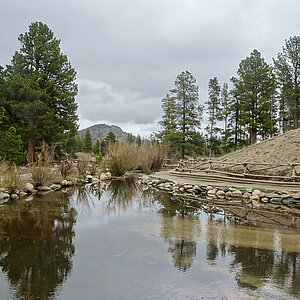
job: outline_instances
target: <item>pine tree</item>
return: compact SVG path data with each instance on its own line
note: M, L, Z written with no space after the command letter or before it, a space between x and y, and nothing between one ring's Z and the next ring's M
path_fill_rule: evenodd
M28 148L28 163L33 163L35 149L43 140L48 143L59 142L63 141L67 134L71 132L75 135L77 128L77 105L75 102L75 97L77 93L77 86L75 82L76 73L67 58L60 50L60 40L55 38L53 32L49 29L47 25L40 22L30 24L28 32L20 35L19 40L21 44L21 49L14 54L11 64L5 71L4 96L1 101L10 116L9 122L16 125L18 131L21 135L23 141L26 141Z
M136 139L136 143L139 148L142 144L142 140L140 135L138 135Z
M162 119L159 123L159 124L162 128L162 129L159 135L162 141L168 141L169 136L173 134L177 131L177 124L178 112L176 103L176 99L168 94L167 94L165 98L162 99L162 105L163 115Z
M184 158L187 150L195 148L195 142L199 138L199 134L197 134L196 130L200 125L200 121L202 114L202 106L199 105L199 88L196 83L196 80L193 76L189 71L185 71L178 75L175 81L175 87L171 91L171 96L176 100L177 108L177 114L178 130L176 134L178 138L181 155L182 158Z
M84 136L84 150L86 153L90 153L92 150L92 141L91 134L89 130L90 129L87 129Z
M93 152L95 155L99 155L101 152L100 147L100 143L98 139L97 139L95 144L93 146Z
M280 111L279 109L282 131L284 132L290 129L299 127L300 109L299 107L300 103L300 36L294 36L285 41L285 46L283 46L281 53L278 53L276 61L274 58L274 63L277 77L280 84Z
M207 105L207 109L209 117L209 124L206 129L208 133L209 137L209 141L210 157L212 157L213 153L216 152L217 144L217 133L221 130L219 129L221 128L217 127L217 122L222 120L221 109L221 103L220 94L221 90L217 77L213 77L215 78L210 79L208 87L209 96L209 100L205 103Z
M261 56L260 52L256 50L253 50L249 57L241 61L237 72L238 78L232 78L231 80L233 84L233 92L235 95L236 99L239 99L240 113L239 123L249 132L250 144L256 143L258 134L262 138L266 138L274 133L276 121L272 115L272 108L276 87L276 82L275 77L270 67Z

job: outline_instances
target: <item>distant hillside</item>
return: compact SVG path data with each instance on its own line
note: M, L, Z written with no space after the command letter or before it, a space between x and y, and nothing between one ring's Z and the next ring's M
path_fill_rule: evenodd
M103 140L107 136L110 131L114 133L115 134L118 141L126 141L127 139L128 133L124 132L120 127L113 125L99 124L91 126L85 129L83 129L78 132L79 136L84 136L87 129L90 131L93 143L98 139L99 141Z

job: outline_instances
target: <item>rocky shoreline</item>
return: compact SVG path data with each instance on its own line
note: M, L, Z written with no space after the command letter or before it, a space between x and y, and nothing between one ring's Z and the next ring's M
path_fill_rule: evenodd
M112 176L110 172L106 172L101 174L100 176L96 176L88 175L83 179L76 178L71 180L69 179L65 179L60 182L54 183L48 186L42 185L38 185L34 186L32 183L28 182L25 185L23 189L18 189L13 191L9 191L4 188L0 188L0 205L5 203L11 200L16 200L22 198L28 197L31 201L33 195L40 195L46 193L53 192L62 189L80 185L89 184L96 184L100 182L111 180Z
M262 191L258 189L239 189L232 187L215 187L210 185L200 184L202 185L188 184L181 184L170 181L164 181L157 179L153 179L147 176L143 176L139 182L139 183L172 193L178 195L186 195L197 198L206 198L207 200L230 201L238 202L248 207L257 208L269 208L280 209L292 212L300 215L300 192L292 193L285 191L274 192L270 193Z

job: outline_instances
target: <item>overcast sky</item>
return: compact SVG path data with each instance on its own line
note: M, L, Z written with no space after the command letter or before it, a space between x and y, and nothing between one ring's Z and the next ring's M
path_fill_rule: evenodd
M55 36L61 40L61 48L77 71L77 81L79 85L79 93L76 99L78 103L79 123L81 129L94 124L103 123L119 125L123 130L146 137L152 132L158 129L157 122L162 117L161 100L173 86L176 76L182 71L188 70L196 77L200 90L200 102L205 103L207 96L208 80L216 75L221 83L226 82L235 75L240 61L250 54L253 49L258 49L269 63L282 48L286 38L300 34L300 0L78 0L0 0L0 65L5 65L9 63L14 52L21 47L16 37L27 30L30 23L36 21L45 22L54 32Z

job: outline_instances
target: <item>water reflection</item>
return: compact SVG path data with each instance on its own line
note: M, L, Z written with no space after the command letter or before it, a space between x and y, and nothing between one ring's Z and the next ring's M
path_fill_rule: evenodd
M73 266L75 226L78 213L84 212L87 218L92 218L94 211L98 209L97 216L105 216L108 221L104 227L96 230L97 234L95 238L101 240L101 234L108 235L115 234L121 225L122 232L118 238L127 236L125 231L132 225L140 228L141 232L144 224L150 224L149 234L144 235L148 249L143 249L143 242L136 243L140 246L138 270L143 256L152 261L151 245L153 235L162 244L163 253L156 251L171 264L171 268L179 277L194 274L196 283L202 274L212 269L216 273L220 271L232 277L238 290L251 290L257 295L263 295L270 299L279 299L287 296L300 297L300 237L293 231L276 230L244 225L243 220L222 208L210 204L189 202L185 199L172 196L166 193L140 187L131 179L119 182L113 181L108 185L95 184L80 188L74 192L68 191L49 194L29 202L23 200L11 203L0 207L0 267L14 290L12 299L55 299L69 276ZM104 257L104 260L113 259L107 264L110 271L115 264L123 264L122 255L116 251L116 258ZM130 264L135 264L134 257L128 254L126 241L122 238L123 247ZM106 238L105 248L110 254L110 238ZM140 238L138 234L128 235L133 242ZM123 214L129 214L133 221L128 218L122 219ZM117 215L117 218L109 218L110 215ZM162 263L160 271L164 272Z
M143 189L138 185L133 177L128 177L123 180L117 181L113 181L107 186L108 198L105 204L106 209L108 213L125 212L128 208L132 208L133 206L137 206L140 211L143 208L151 208L153 203L153 199L152 194L150 190Z
M76 210L69 205L69 197L68 193L55 193L56 199L47 195L37 200L29 202L14 203L1 207L0 232L0 265L1 271L5 273L14 290L14 298L19 299L54 299L57 290L64 282L68 276L72 268L72 260L75 250L73 242L74 232L74 226L76 222Z

